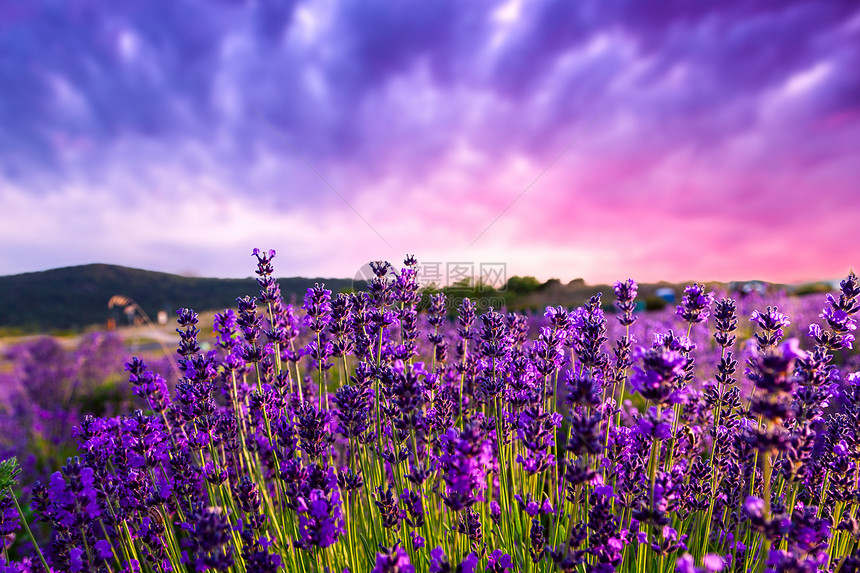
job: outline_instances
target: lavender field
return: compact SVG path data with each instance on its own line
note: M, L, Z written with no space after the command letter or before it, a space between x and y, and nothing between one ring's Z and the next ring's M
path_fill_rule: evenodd
M2 364L2 495L3 571L234 571L369 572L840 571L860 571L858 496L860 357L853 347L860 283L852 273L829 295L750 294L736 300L693 283L679 305L664 312L634 313L638 285L632 280L615 283L614 291L574 309L548 307L542 316L507 314L500 309L477 315L472 300L450 309L444 294L426 295L419 288L414 257L392 274L388 263L376 263L368 291L333 295L322 284L308 290L301 309L285 304L273 275L274 252L255 251L260 292L237 300L237 309L216 314L214 325L202 325L192 309L178 310L179 377L164 357L126 357L118 337L90 334L71 354L48 337L6 348ZM202 352L201 341L212 339L216 349Z
M94 332L83 335L69 347L69 342L47 336L38 336L0 346L0 457L18 457L30 477L41 474L50 475L67 457L75 454L76 444L72 429L87 414L114 416L131 412L136 406L133 388L123 367L130 355L127 346L116 333ZM173 371L167 356L154 354L150 362L154 369L169 380L175 381L179 373Z
M0 0L0 573L860 573L860 351L857 347L860 243L860 0L229 0Z

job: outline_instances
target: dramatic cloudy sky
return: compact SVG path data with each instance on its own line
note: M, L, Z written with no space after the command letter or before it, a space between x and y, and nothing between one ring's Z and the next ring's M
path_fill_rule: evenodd
M620 278L690 280L765 278L790 281L843 276L860 261L860 8L856 1L486 0L220 0L5 0L0 12L0 275L97 262L208 276L248 276L253 268L252 247L276 248L278 275L351 276L368 259L400 260L408 252L427 262L505 263L510 274L608 281Z

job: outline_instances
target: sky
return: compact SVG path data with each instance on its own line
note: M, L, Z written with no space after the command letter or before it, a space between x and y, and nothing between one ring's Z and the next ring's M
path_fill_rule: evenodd
M860 7L857 1L497 0L325 0L313 1L237 0L4 0L0 10L0 276L96 262L198 276L245 277L254 272L253 248L275 249L278 276L352 277L370 259L397 262L414 253L425 268L447 275L450 269L501 268L504 274L604 282L631 277L639 281L748 280L792 282L843 277L860 263Z

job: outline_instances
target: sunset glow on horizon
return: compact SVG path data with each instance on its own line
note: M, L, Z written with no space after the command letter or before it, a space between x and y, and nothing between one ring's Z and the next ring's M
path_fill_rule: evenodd
M381 0L63 3L15 0L0 5L0 83L0 208L0 275L97 262L201 276L244 277L253 274L252 248L277 249L277 276L350 277L369 260L386 259L398 264L408 252L424 262L505 263L508 274L605 283L630 277L643 282L759 279L782 283L840 278L860 262L860 5L836 1L688 3L681 2L565 1L386 2Z

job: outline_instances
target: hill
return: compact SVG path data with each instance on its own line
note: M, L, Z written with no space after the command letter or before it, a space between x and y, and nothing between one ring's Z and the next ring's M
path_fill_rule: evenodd
M103 264L85 265L0 277L0 329L28 332L55 330L79 330L94 324L104 325L108 319L121 313L108 309L108 301L113 295L121 294L133 298L154 321L159 310L167 310L169 314L182 307L192 308L197 311L218 310L235 306L235 299L241 296L258 294L259 288L253 278L237 279L196 278ZM289 302L294 298L300 303L307 288L318 282L323 283L334 292L351 288L353 280L291 277L279 279L284 299Z
M93 264L0 277L0 335L56 331L80 331L92 325L103 325L112 317L120 324L126 324L120 308L108 310L108 302L115 294L133 298L154 321L159 310L166 310L172 323L175 309L187 307L199 312L218 311L235 306L236 297L259 294L259 287L253 278L239 279L195 278L104 264ZM513 276L499 291L488 286L458 283L443 289L449 297L449 311L453 314L462 297L471 297L481 313L490 306L517 311L541 311L548 305L579 306L597 292L604 292L603 305L611 311L614 298L611 285L590 285L580 278L565 284L554 278L542 283L531 277ZM307 288L318 282L336 293L351 290L354 281L349 279L312 278L278 278L285 301L301 304ZM640 283L638 299L641 308L658 309L680 297L685 283L660 282L652 284ZM708 287L738 291L750 287L793 291L797 294L830 290L833 285L817 283L798 288L787 285L767 285L757 280L744 283L708 283ZM658 294L658 289L668 290L671 294L668 300ZM428 304L426 297L422 302L422 309Z

